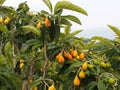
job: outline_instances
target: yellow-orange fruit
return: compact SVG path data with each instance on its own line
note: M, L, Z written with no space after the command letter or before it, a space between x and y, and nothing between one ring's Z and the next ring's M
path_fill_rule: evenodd
M33 12L29 12L29 16L33 16Z
M83 79L83 78L87 77L86 76L84 71L80 71L79 74L79 78Z
M81 61L82 60L85 58L85 54L83 53L81 53L79 57Z
M58 62L61 64L63 64L65 60L63 56L61 54L58 59Z
M68 58L68 54L65 50L64 53L64 57Z
M20 63L24 63L24 60L22 59L20 59Z
M45 21L45 25L46 27L50 27L51 26L51 22L50 21L46 16Z
M38 30L39 29L42 27L40 22L38 22L36 26Z
M37 86L36 86L31 89L33 90L37 90Z
M73 55L74 50L72 49L70 49L70 54Z
M29 83L32 83L32 79L31 80L30 78Z
M1 19L0 17L0 23L4 22L3 21L2 17Z
M8 24L9 22L8 18L7 20L6 18L4 21L4 24Z
M79 86L80 84L80 80L77 75L74 79L74 83L73 81L74 85L75 86Z
M50 90L56 90L55 86L53 84L47 89Z
M61 55L61 53L59 53L56 57L57 60Z
M10 21L10 18L8 17L5 18L9 21Z
M80 58L78 54L76 57L79 61Z
M74 50L72 54L75 58L78 54L77 50Z
M24 63L21 63L19 66L20 69L22 69L24 65Z
M73 58L71 54L69 52L68 54L68 60L72 60Z
M82 66L82 70L87 70L88 64L87 66L87 61L85 61Z

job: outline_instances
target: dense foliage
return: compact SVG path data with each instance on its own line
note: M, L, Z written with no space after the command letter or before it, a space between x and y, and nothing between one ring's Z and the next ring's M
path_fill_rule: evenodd
M110 40L99 36L95 36L90 39L80 37L76 37L77 34L81 32L81 30L76 30L72 33L71 30L72 25L71 21L81 25L81 21L76 16L72 15L63 15L63 10L65 9L77 12L87 16L87 12L82 8L68 1L61 1L57 2L54 8L49 0L42 0L50 10L50 11L41 10L40 12L30 12L29 7L26 2L20 3L17 9L12 7L2 6L4 0L1 0L0 3L0 60L0 90L120 90L120 35L120 31L117 27L110 25L107 26L115 32L117 36L114 40ZM62 28L65 32L60 32Z

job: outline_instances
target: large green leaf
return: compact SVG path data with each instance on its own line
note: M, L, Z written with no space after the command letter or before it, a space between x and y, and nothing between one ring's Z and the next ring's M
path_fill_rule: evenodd
M110 72L114 75L120 80L120 73L114 70L110 70Z
M98 90L106 90L105 84L104 84L102 80L99 80L98 83Z
M31 32L39 36L40 36L40 31L34 27L29 25L25 26L22 26L22 28Z
M99 36L96 36L92 37L92 40L98 40L103 44L110 47L113 47L113 43L109 42L111 41L106 38L104 38Z
M110 25L108 25L109 28L114 31L119 38L120 38L120 29L117 28L117 27Z
M52 9L52 5L50 1L51 0L43 0L43 2L47 5L51 12L54 11Z
M65 18L61 18L61 22L60 23L64 25L72 26L71 22L70 22L66 19Z
M29 87L32 88L42 83L42 81L43 80L40 79L36 80L29 84Z
M65 15L67 16L62 16L62 18L65 18L70 20L76 23L81 25L81 21L79 20L80 19L75 16L71 15Z
M4 51L6 58L8 64L12 67L13 67L13 59L11 54L12 50L12 45L10 41L9 41L5 44L4 49Z
M85 15L88 15L86 11L82 8L68 1L62 1L58 2L55 6L54 11L55 14L58 10L62 9L66 9L75 11L81 13Z
M97 82L95 81L93 81L89 83L86 88L88 89L86 90L93 90L94 87L97 86Z
M81 32L83 30L77 30L73 32L69 35L69 37L73 37Z
M8 12L11 16L11 13L16 13L15 9L12 7L6 6L2 6L4 7L0 7L0 11L1 15L4 14L8 14Z
M9 76L2 74L0 75L2 79L2 83L6 84L3 86L7 89L6 90L9 88L11 90L16 90L16 87L14 83L9 77Z

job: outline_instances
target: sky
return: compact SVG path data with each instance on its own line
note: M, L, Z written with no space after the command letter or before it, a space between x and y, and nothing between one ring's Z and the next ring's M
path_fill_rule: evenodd
M73 25L72 29L74 30L81 29L84 31L79 35L83 36L87 36L85 37L90 38L95 35L104 36L102 37L110 38L110 39L114 37L114 33L107 27L107 24L113 25L119 27L120 25L120 7L119 3L120 5L120 0L67 0L83 8L88 14L88 16L86 16L82 14L75 12L66 10L65 9L63 13L66 14L72 14L77 16L81 20L82 24L81 26L77 25L78 24L73 24ZM29 6L31 11L39 11L43 9L45 10L49 10L42 1L43 0L5 0L7 1L3 4L9 6L18 7L19 3L26 1ZM51 0L52 4L54 5L59 1L61 0Z

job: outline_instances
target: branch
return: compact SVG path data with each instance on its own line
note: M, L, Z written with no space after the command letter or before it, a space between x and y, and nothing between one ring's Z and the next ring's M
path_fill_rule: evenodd
M44 41L44 56L46 61L45 62L43 70L43 80L45 78L47 70L47 65L49 60L46 53L47 49L46 51L47 47L46 49L47 44L46 46L46 41Z

